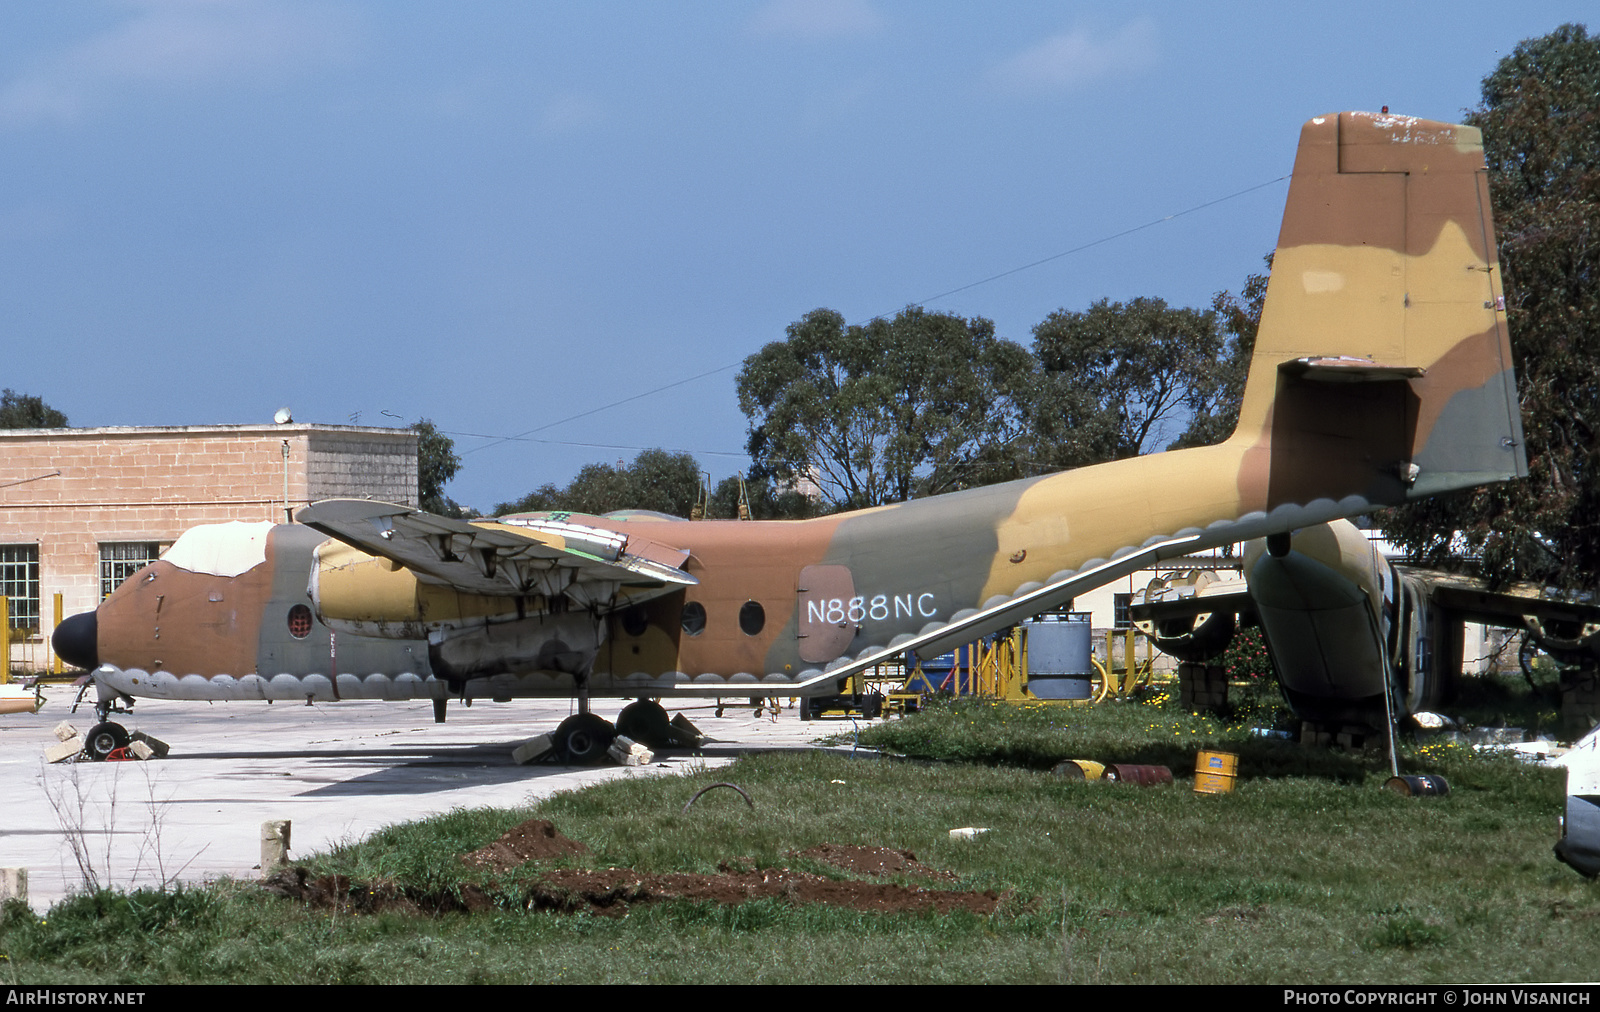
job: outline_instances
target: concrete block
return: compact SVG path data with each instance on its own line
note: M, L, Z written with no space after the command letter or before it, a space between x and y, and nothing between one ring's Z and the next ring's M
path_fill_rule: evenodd
M264 878L288 864L287 853L290 847L291 827L291 820L270 820L261 824L260 839L260 868Z
M54 727L53 732L59 741L65 742L71 739L81 737L80 733L73 725L66 721L62 721Z
M16 899L26 904L28 900L28 870L24 868L0 868L0 902Z
M707 736L680 711L671 722L671 726L675 729L677 740L691 747L697 747L707 740Z
M646 765L653 761L655 755L650 750L628 738L618 735L613 741L607 752L608 756L621 765L628 766L637 766Z
M550 752L554 746L550 735L542 734L528 740L513 750L512 757L517 764L526 764L532 762Z
M131 741L135 743L142 743L147 746L153 755L158 758L166 758L170 750L170 745L142 731L135 731L130 734ZM148 756L141 756L141 758L148 758Z
M80 737L75 737L71 739L49 747L45 751L45 758L48 763L59 763L75 759L84 749L84 740Z
M129 753L139 760L149 760L155 757L155 752L149 745L142 741L131 741L127 748Z

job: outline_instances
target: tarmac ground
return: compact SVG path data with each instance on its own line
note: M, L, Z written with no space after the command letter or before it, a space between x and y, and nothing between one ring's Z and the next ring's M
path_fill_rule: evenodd
M90 702L70 714L76 689L56 685L45 689L46 704L38 713L0 715L0 867L28 869L28 903L39 913L85 883L84 864L93 870L100 884L120 888L155 887L162 882L259 877L261 825L270 820L291 820L290 860L369 834L380 827L465 807L514 806L612 778L684 774L725 765L745 751L814 747L816 739L851 730L849 721L802 722L786 699L781 714L756 716L747 698L728 698L725 716L716 717L716 700L662 700L670 715L682 712L712 740L694 754L668 753L644 767L515 765L510 752L525 739L554 729L576 706L567 699L450 703L447 722L434 723L431 701L350 701L312 706L257 702L217 703L139 699L132 713L113 717L130 731L141 730L171 746L168 758L143 762L44 762L44 751L58 741L52 729L65 719L83 733L96 723ZM627 700L595 699L593 710L612 720Z

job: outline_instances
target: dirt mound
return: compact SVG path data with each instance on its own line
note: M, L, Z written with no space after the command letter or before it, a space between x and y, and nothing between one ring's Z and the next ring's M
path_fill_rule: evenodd
M628 869L546 869L512 893L493 897L476 885L464 883L442 892L425 892L385 882L360 883L343 876L311 877L304 867L275 872L264 885L271 892L318 908L360 913L391 911L418 914L479 911L500 907L621 915L634 905L673 899L732 904L773 897L797 904L820 903L868 912L949 912L962 909L985 916L993 913L1003 898L994 892L962 892L857 880L837 880L789 869L758 869L748 857L723 864L718 875L680 873L644 874ZM546 820L529 820L489 845L460 858L467 867L504 872L535 860L588 852L586 846L563 836ZM792 855L822 861L852 874L877 876L900 875L953 879L953 874L920 865L911 852L883 848L821 844Z
M477 912L490 909L494 905L491 898L475 885L463 884L457 890L441 894L427 894L417 890L404 889L391 882L356 882L343 875L326 875L313 878L304 867L295 867L275 872L264 881L263 887L271 893L302 902L315 909L331 909L347 913L376 913L390 911L409 914L436 914L450 912Z
M999 905L1001 897L993 892L962 892L849 880L835 880L787 869L715 874L640 874L628 869L609 869L601 871L555 870L543 873L528 894L527 907L574 912L585 909L601 914L622 914L633 904L676 899L734 904L765 898L784 899L795 904L820 903L868 912L934 912L943 914L960 909L987 916Z
M555 858L575 853L588 853L588 848L583 844L565 837L548 820L527 820L507 832L494 842L478 850L462 856L461 861L470 867L502 872L512 869L532 860Z
M820 861L854 874L879 876L910 875L926 878L954 879L954 874L920 865L913 852L887 848L830 844L824 843L790 855Z

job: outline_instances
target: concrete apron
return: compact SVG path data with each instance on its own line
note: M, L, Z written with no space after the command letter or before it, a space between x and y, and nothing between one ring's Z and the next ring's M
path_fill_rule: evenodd
M164 879L195 883L224 876L258 880L262 823L286 819L292 822L289 860L362 838L381 827L465 807L510 807L612 778L685 774L726 765L741 751L809 747L817 738L850 730L850 722L801 723L797 709L785 709L776 721L743 708L715 717L715 700L664 701L669 713L682 712L714 740L697 756L668 755L645 767L514 765L510 751L525 739L552 729L575 708L566 700L451 704L446 724L434 724L431 701L352 701L311 706L257 702L211 703L141 699L132 714L112 718L169 743L172 753L164 761L46 765L43 750L58 742L51 730L64 719L85 733L96 723L91 706L69 713L76 690L52 686L39 713L0 715L0 867L28 869L28 902L39 913L85 882L67 836L77 830L84 858L107 887L155 887ZM596 712L613 720L624 700L596 700Z

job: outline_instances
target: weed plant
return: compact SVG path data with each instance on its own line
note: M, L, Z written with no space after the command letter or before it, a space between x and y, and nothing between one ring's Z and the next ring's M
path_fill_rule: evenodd
M619 780L550 798L526 809L462 811L389 829L315 858L310 871L436 891L473 883L497 900L487 914L351 915L280 899L237 881L166 893L97 892L70 898L41 917L13 903L0 920L0 981L26 983L264 982L269 983L907 982L1394 983L1591 980L1600 957L1600 889L1551 857L1562 793L1561 772L1449 745L1406 746L1407 767L1446 775L1449 796L1409 800L1382 788L1388 761L1380 752L1342 753L1266 743L1248 732L1277 714L1270 696L1246 701L1225 719L1181 712L1166 692L1136 701L1085 708L952 704L871 731L874 741L939 762L796 754L753 755L723 769L674 778ZM622 917L524 911L518 898L537 868L498 874L470 871L457 858L529 817L545 818L592 851L558 863L714 874L723 863L844 874L792 855L819 842L902 848L955 878L907 885L993 891L1003 898L994 916L882 915L768 899L737 905L672 902L635 906ZM1170 764L1180 782L1151 788L1067 780L1046 770L1066 757ZM1242 777L1230 795L1195 795L1188 777L1199 745L1240 753ZM714 781L738 782L756 802L753 810L731 791L712 791L684 813L691 794ZM975 843L950 837L956 827L987 828Z

